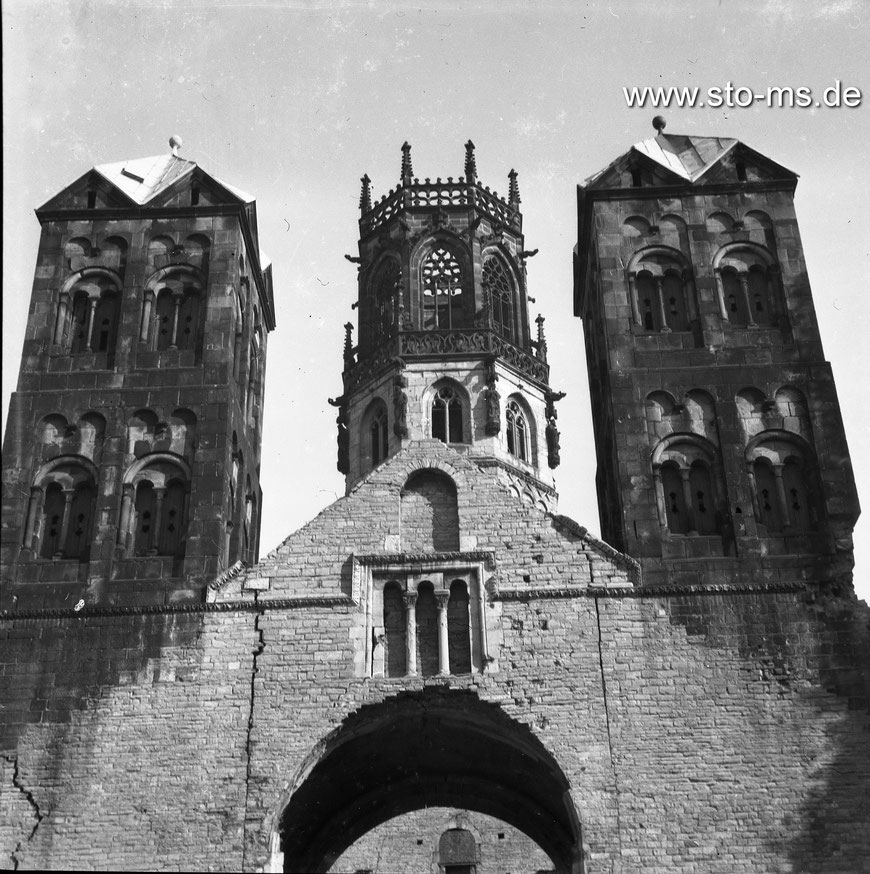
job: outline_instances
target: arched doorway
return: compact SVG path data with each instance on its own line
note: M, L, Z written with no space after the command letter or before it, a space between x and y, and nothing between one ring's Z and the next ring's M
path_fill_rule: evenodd
M279 821L285 872L324 872L360 836L396 815L431 807L459 806L498 818L524 832L551 858L557 871L578 874L583 871L579 822L570 799L568 782L555 759L526 726L509 718L497 705L484 703L472 692L435 688L398 695L381 703L362 707L320 744L302 769Z

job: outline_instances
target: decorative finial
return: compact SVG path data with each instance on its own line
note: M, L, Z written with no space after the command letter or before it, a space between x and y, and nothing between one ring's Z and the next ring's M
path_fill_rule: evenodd
M536 318L537 330L537 339L538 357L545 362L547 361L547 344L544 331L544 325L545 319L540 313Z
M654 117L652 122L653 128L657 130L658 133L662 133L666 126L666 121L664 117L660 115Z
M177 135L172 135L169 140L169 144L171 149L172 156L178 156L179 151L182 146L182 141L181 137Z
M370 211L372 207L371 202L370 179L366 173L361 179L361 192L359 205L361 212L363 215Z
M521 202L517 180L517 172L512 168L508 174L509 178L509 196L508 200L511 205L519 205Z
M402 146L402 154L401 175L402 185L409 185L413 177L413 172L411 158L411 146L406 140Z
M465 177L468 183L472 184L476 183L477 177L476 161L474 152L475 146L470 139L465 145L466 152L465 165Z

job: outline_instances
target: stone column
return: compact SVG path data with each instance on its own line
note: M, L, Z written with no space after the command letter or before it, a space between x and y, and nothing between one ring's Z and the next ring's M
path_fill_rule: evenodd
M659 330L663 332L668 332L671 330L668 325L667 321L663 287L663 277L657 277L655 281L656 291L656 295L660 324Z
M32 549L32 544L38 510L39 510L40 500L43 492L42 488L38 486L33 486L30 491L30 497L27 516L22 541L22 547L26 549Z
M680 472L682 483L683 496L687 518L687 533L697 533L694 516L693 505L693 498L691 490L690 477L690 470L681 468Z
M69 305L67 295L62 294L59 300L58 309L53 342L58 345L63 343L64 328L66 323Z
M406 621L406 672L408 676L417 676L416 649L416 611L417 591L407 591L403 593L403 599L405 607Z
M123 485L122 494L122 500L120 522L118 531L117 540L119 546L126 547L127 541L127 536L129 531L133 501L134 488L132 483L127 483Z
M787 528L791 527L791 519L783 479L783 464L776 464L772 466L775 479L775 485L777 494L777 498L780 508L783 528Z
M75 494L74 489L64 489L63 493L65 502L63 511L63 515L60 534L58 544L58 550L53 557L59 558L63 557L67 540L70 520L70 507Z
M173 295L173 309L172 324L169 348L172 349L177 349L177 334L179 314L182 299L180 295Z
M439 674L446 675L450 674L448 625L447 610L450 594L449 590L443 589L435 591L435 597L438 608L439 644Z
M751 302L749 292L748 273L742 272L738 274L742 296L747 316L747 324L755 327L756 323L753 317Z
M159 554L162 525L163 502L165 495L165 488L154 488L155 500L155 508L152 532L151 545L149 552L152 554Z
M639 327L643 327L638 301L638 296L636 286L636 278L634 274L629 275L629 292L633 321Z
M149 333L153 303L153 294L150 292L146 292L144 298L142 320L140 328L140 341L143 343L147 342Z
M97 298L90 298L88 301L88 309L86 335L86 341L84 345L85 350L91 351L92 337L95 315L95 311L99 302Z

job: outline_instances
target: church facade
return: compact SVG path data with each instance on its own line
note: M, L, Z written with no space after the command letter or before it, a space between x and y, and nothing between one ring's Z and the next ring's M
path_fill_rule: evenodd
M512 170L504 198L479 182L474 145L467 143L463 177L420 181L404 144L398 188L376 201L364 176L360 204L358 331L346 326L336 448L347 494L258 561L260 429L267 334L276 326L270 267L259 251L254 201L176 154L95 168L36 212L43 228L18 391L13 398L4 446L0 852L10 868L386 872L859 872L870 851L868 618L851 593L851 532L859 510L830 367L824 361L793 208L794 174L732 139L668 136L661 129L579 188L574 312L583 319L594 415L603 541L558 512L553 470L559 465L558 391L551 386L543 321L529 322L520 185Z

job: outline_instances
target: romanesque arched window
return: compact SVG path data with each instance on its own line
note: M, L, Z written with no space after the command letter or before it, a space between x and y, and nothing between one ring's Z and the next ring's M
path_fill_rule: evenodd
M822 524L822 506L815 457L811 447L803 438L791 432L771 429L761 432L748 442L746 458L752 484L756 518L767 534L774 534L816 530Z
M717 278L720 301L720 311L723 319L736 326L768 326L776 324L779 308L778 280L775 259L765 247L747 242L735 242L724 246L715 256L713 262L714 272Z
M531 455L529 446L530 442L529 427L524 410L516 400L510 400L507 405L506 414L507 427L506 432L508 452L526 463L530 461Z
M653 453L653 470L660 521L674 535L698 534L703 535L722 534L722 516L719 506L723 496L715 448L709 441L693 434L675 433L658 442Z
M157 271L149 280L144 291L140 340L153 350L198 350L201 342L203 315L203 292L205 284L202 272L198 268L185 264L171 265ZM164 257L155 255L158 262L164 262ZM171 253L168 258L174 257Z
M160 452L145 455L132 465L125 476L119 534L119 542L136 556L169 556L179 559L183 557L186 547L189 483L189 468L186 462L169 453Z
M508 340L515 341L516 331L514 313L514 289L509 272L502 258L496 255L487 256L483 263L482 277L483 287L491 310L493 327Z
M117 276L106 270L89 267L67 281L61 294L55 326L54 342L74 354L89 353L110 353L114 350L120 307L120 282Z
M34 481L25 529L23 545L46 559L63 559L87 562L90 556L97 494L96 484L97 471L91 462L79 457L63 456L42 466Z
M460 544L457 490L452 479L439 470L418 470L408 478L401 492L401 533L403 550L409 552L450 551L459 549Z
M697 315L694 287L685 257L678 251L663 246L640 251L633 256L628 266L628 278L633 322L637 328L648 332L671 331L688 331Z
M460 263L454 252L444 244L437 244L425 257L421 266L423 325L424 329L447 329L464 327L463 298L463 278Z
M465 442L464 412L465 408L464 400L457 389L451 385L443 385L436 390L431 407L431 417L432 437L447 443L460 443Z

